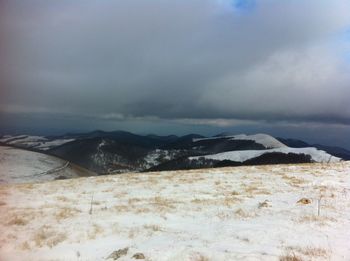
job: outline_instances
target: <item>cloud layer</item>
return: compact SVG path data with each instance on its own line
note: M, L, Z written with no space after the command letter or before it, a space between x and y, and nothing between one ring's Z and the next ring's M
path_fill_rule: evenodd
M28 1L8 0L0 2L1 30L0 54L5 58L1 63L0 72L1 80L1 110L6 113L60 113L96 117L113 120L158 118L176 120L183 119L209 123L235 120L308 122L309 121L350 125L350 86L349 41L345 34L350 26L350 3L345 0L328 1L324 0L290 1L267 0L263 1L194 0L164 1L160 0L144 1L131 0L123 1L66 0L54 1L34 0Z

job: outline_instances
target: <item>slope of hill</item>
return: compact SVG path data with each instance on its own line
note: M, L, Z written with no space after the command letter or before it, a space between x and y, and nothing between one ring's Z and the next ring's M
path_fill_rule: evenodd
M340 163L260 166L146 173L135 173L48 182L40 184L12 185L0 185L0 260L20 261L25 260L116 260L132 260L143 257L147 260L171 260L175 261L212 260L269 260L350 260L350 162Z
M0 183L27 183L47 181L59 178L73 178L83 176L92 176L96 174L61 159L44 154L11 147L0 146Z

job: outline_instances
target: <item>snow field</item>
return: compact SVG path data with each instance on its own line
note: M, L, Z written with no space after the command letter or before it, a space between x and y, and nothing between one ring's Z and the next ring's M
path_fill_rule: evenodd
M105 260L113 251L128 248L127 254L122 256L117 260L135 260L131 257L136 253L143 253L147 260L289 260L284 258L295 256L303 260L350 260L350 251L350 162L325 164L276 165L145 173L134 173L111 176L91 177L34 184L0 185L0 260ZM310 199L310 204L296 203L303 198ZM318 203L320 199L320 215L318 215Z

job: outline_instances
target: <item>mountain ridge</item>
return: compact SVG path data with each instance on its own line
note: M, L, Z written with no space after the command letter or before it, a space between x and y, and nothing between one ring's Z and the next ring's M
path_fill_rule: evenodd
M210 137L197 134L190 134L181 136L171 135L162 136L154 134L140 135L124 131L108 131L96 130L85 133L69 133L57 136L30 136L26 135L12 136L7 135L0 138L0 143L10 146L19 147L46 153L74 163L100 174L120 173L132 171L166 170L173 169L213 167L225 165L237 166L257 163L261 164L284 163L327 162L329 158L333 160L350 159L350 153L345 149L321 145L311 145L301 140L277 138L270 135L261 133L248 135L242 134L223 133ZM244 161L236 161L244 155L249 155L244 157Z

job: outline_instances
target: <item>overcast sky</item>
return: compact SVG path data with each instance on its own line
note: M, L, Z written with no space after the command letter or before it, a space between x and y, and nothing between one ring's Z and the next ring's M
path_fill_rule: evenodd
M0 5L0 112L2 132L59 132L100 129L123 129L139 133L182 134L188 132L198 132L208 135L222 131L245 132L266 132L274 135L301 138L311 141L350 147L350 2L346 0L245 0L178 0L174 1L156 0L58 0L1 0Z

